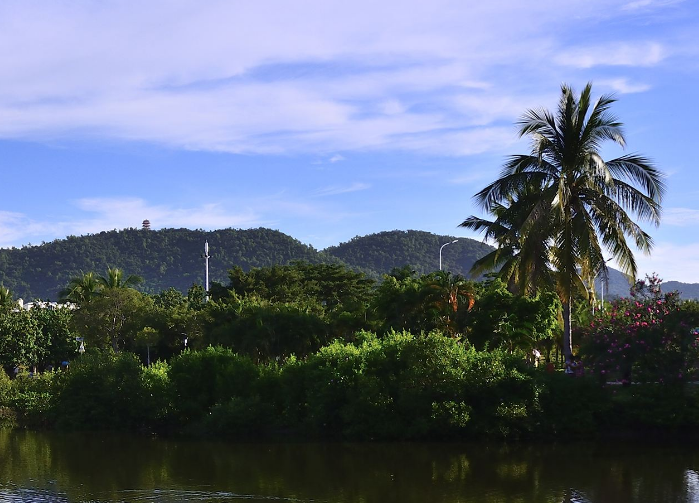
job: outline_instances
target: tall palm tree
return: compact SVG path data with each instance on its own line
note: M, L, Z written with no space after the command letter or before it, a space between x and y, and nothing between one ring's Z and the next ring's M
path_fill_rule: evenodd
M665 190L662 173L646 158L632 153L605 162L600 155L601 146L607 140L625 148L622 124L608 111L615 100L610 95L603 95L595 103L591 103L591 83L577 97L569 86L563 84L560 100L555 114L545 109L527 111L518 123L520 137L527 136L533 141L530 154L512 156L505 164L498 179L476 194L475 198L482 208L497 217L505 206L518 214L518 219L511 219L521 239L545 242L548 249L548 261L555 275L555 284L563 306L564 332L563 351L569 357L572 349L571 324L571 304L575 291L587 292L586 282L601 271L606 271L605 251L611 255L625 274L636 278L637 268L633 253L626 240L629 236L640 251L649 253L652 247L652 238L632 220L627 211L640 219L659 225L662 197ZM538 196L535 202L520 203L514 196L526 191L528 187L537 187Z
M60 300L67 301L80 305L90 302L98 295L101 288L98 279L93 272L89 272L71 279L67 287L59 292L59 296Z
M122 269L108 267L106 276L101 276L97 279L102 288L109 290L123 288L130 288L142 282L143 280L140 276L134 275L125 276Z

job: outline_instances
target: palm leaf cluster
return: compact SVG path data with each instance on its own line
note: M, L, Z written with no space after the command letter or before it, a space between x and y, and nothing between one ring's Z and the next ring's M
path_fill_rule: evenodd
M606 272L606 255L610 255L627 275L636 278L637 266L628 237L641 252L650 253L653 240L628 214L656 225L660 223L661 201L665 189L661 172L645 157L631 153L605 162L600 152L604 143L610 141L622 147L626 145L621 123L609 112L615 98L605 94L595 102L591 102L591 83L578 96L564 84L556 113L543 109L526 111L518 123L520 136L531 138L530 154L511 156L503 166L500 177L475 195L475 200L494 220L488 220L471 216L460 225L484 233L486 238L495 242L499 248L475 263L473 272L496 270L514 292L531 293L544 286L555 286L563 303L565 328L564 351L570 354L570 305L573 295L579 292L588 293L595 277Z
M122 269L108 267L106 276L100 276L96 275L92 272L85 273L77 277L71 279L67 287L60 292L59 296L62 301L68 301L80 305L87 303L107 291L124 288L131 288L142 282L142 277L135 275L125 276Z

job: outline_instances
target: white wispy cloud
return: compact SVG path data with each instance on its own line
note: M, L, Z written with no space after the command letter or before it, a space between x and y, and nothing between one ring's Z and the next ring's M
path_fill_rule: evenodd
M681 3L686 0L637 0L635 1L629 2L622 7L622 9L630 11L644 10L648 10L658 8L666 7L672 5Z
M640 67L653 66L661 62L667 56L668 51L662 44L655 42L642 42L636 43L619 42L598 45L574 48L562 51L555 59L560 64L580 68L590 68L598 66L633 66Z
M111 0L95 4L58 0L51 2L28 0L0 3L0 47L5 48L0 73L0 137L35 140L100 138L143 141L180 149L259 154L313 153L320 155L357 150L404 150L462 156L500 147L497 128L527 107L541 105L534 78L547 90L560 82L554 67L547 76L538 69L558 65L590 68L602 65L651 66L663 60L668 54L664 40L638 40L637 44L605 41L596 46L560 50L561 37L583 20L593 23L604 12L618 12L612 0L573 0L563 3L545 0L533 4L507 0L491 4L453 0L387 2L302 0L292 5L280 0L262 3L213 0L207 2L155 0L140 4ZM617 79L609 85L623 92L639 92L640 85ZM506 68L517 69L518 79L501 78Z
M634 83L625 78L617 78L615 79L600 79L594 83L611 88L615 92L622 94L627 94L645 92L651 89L651 85L639 83Z
M211 229L231 227L247 227L259 224L262 219L260 215L251 210L233 213L225 209L222 204L206 204L196 207L180 208L169 205L153 205L140 198L116 198L85 198L79 200L74 203L81 211L94 215L81 224L99 229L138 227L143 219L149 219L153 228L176 227ZM94 232L94 229L82 231L81 233Z
M663 209L662 222L664 225L679 226L681 227L695 225L699 225L699 210L688 208L672 207Z
M318 197L323 197L336 195L353 192L366 190L372 187L370 184L358 182L356 182L349 185L342 186L338 185L330 186L319 189L313 194Z

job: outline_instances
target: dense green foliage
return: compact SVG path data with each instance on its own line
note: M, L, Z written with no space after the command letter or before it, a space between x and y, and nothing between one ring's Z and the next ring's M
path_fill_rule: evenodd
M201 286L192 286L186 296L173 288L147 295L128 286L127 274L111 272L94 292L77 300L73 309L36 305L30 310L0 305L0 389L0 425L163 432L243 438L270 435L370 439L515 438L592 435L602 431L645 428L678 429L699 426L699 403L690 383L698 360L699 313L696 304L660 292L658 281L638 285L631 300L620 301L603 314L587 312L585 303L577 304L576 318L587 321L581 351L590 370L586 378L574 378L546 365L560 335L560 301L552 291L531 297L513 295L498 279L477 283L444 271L418 276L409 266L393 270L379 285L339 264L296 262L269 268L231 269L228 284L218 284L207 303ZM634 380L649 383L632 387L602 386L601 371L611 368L609 358L627 362ZM543 354L539 368L532 363L535 348ZM659 402L682 413L655 407ZM83 284L87 273L70 285ZM80 342L88 351L79 355Z
M48 365L55 365L75 354L77 347L71 322L72 312L67 309L58 309L36 308L29 311L21 310L0 312L0 364L8 371L12 371L16 367L27 369L36 366L43 368Z
M637 385L631 388L601 387L595 378L576 379L559 372L551 373L527 364L522 354L500 350L481 352L435 332L424 337L395 331L379 339L374 333L362 332L354 343L335 342L302 360L291 358L281 364L258 364L223 347L195 351L187 350L168 363L142 366L131 353L87 353L73 362L68 370L48 372L38 377L20 376L11 381L3 372L0 376L0 424L75 430L104 430L166 432L232 438L268 436L398 440L407 439L566 438L617 432L641 432L651 430L675 432L699 426L699 394L687 386Z
M516 349L526 352L536 347L540 349L550 349L560 334L559 318L560 302L554 292L541 292L533 297L513 295L500 280L494 280L484 284L469 320L470 329L468 338L469 342L479 349L490 347L505 347L512 351Z

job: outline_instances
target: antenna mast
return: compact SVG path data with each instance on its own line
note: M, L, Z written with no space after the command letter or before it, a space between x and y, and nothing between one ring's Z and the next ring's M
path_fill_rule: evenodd
M210 259L208 241L205 241L204 253L203 257L205 260L205 302L208 302L209 298L209 257Z

